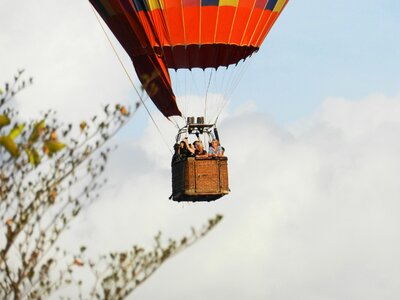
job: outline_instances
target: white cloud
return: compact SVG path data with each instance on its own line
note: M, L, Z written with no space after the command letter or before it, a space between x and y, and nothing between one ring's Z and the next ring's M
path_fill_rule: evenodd
M134 91L97 22L88 2L83 1L60 1L56 2L43 0L35 3L25 2L5 1L1 6L1 11L9 13L0 18L0 27L8 30L0 30L1 48L0 77L4 80L12 79L17 68L24 68L28 77L34 77L34 85L26 90L17 100L20 112L23 117L34 118L39 111L53 108L60 112L61 117L74 120L89 116L98 112L99 104L115 103L134 104L132 100ZM119 54L130 72L133 70L130 60L121 48L114 42Z
M399 150L400 121L392 113L400 109L400 99L372 96L357 102L341 100L327 100L316 114L292 128L291 133L275 124L261 114L249 113L226 118L220 125L222 137L230 160L231 194L213 203L191 204L179 204L166 200L170 192L169 156L151 124L144 140L123 144L115 155L108 174L111 181L103 199L88 210L80 224L85 230L74 229L81 240L97 246L99 251L128 247L134 242L151 243L150 237L160 229L168 236L178 237L189 232L189 225L198 225L216 213L224 213L225 219L208 237L169 262L159 270L149 282L135 292L135 296L142 299L154 299L163 295L163 299L316 299L397 299L400 292L397 283L400 267L397 257L400 247L398 218L400 187L398 183L400 165Z

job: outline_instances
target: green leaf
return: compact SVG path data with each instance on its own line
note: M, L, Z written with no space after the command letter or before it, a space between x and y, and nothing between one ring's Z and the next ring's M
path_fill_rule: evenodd
M14 140L17 137L21 134L25 126L25 124L21 124L13 128L10 132L8 136Z
M10 136L1 136L0 139L0 145L1 145L9 152L11 156L15 158L19 156L20 153L17 145Z
M36 123L28 140L30 142L28 143L33 143L37 141L43 131L45 127L45 121L43 120L37 123Z
M10 119L5 115L0 115L0 128L10 124Z

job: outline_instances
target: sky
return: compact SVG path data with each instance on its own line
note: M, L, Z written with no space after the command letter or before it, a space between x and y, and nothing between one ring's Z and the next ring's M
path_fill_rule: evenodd
M190 226L199 226L216 213L225 215L222 223L197 244L169 261L132 295L131 299L328 299L399 299L400 259L399 179L400 173L400 59L400 3L394 0L370 1L297 1L291 0L258 53L252 58L242 79L220 120L219 127L222 142L229 157L231 194L214 203L182 204L167 201L170 194L170 153L163 140L172 145L177 130L150 105L150 109L161 131L161 136L143 108L113 140L119 147L111 158L107 171L110 180L101 198L79 216L65 239L70 247L84 243L95 253L126 249L136 243L151 246L151 238L161 229L167 237L177 238L190 232ZM41 0L35 2L3 0L0 5L0 78L4 81L12 77L17 68L25 68L27 74L34 77L35 84L17 97L16 104L23 118L34 118L42 109L55 108L62 119L78 122L93 115L105 104L116 102L133 106L137 96L99 26L87 1ZM115 46L130 74L134 74L128 58L115 41Z

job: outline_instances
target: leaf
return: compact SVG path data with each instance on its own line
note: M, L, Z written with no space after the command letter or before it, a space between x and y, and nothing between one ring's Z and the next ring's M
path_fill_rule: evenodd
M17 137L21 134L25 126L25 124L21 124L19 125L14 127L10 132L8 136L14 140Z
M19 156L20 153L17 145L10 136L1 136L0 139L0 145L1 145L9 152L11 156L15 158Z
M29 270L27 276L28 274L28 279L32 279L35 273L34 269L33 268Z
M32 143L36 142L44 130L45 126L45 121L43 120L37 123L36 123L28 140L31 144Z
M87 126L87 123L84 121L83 120L80 124L80 127L81 131L84 131Z
M39 164L41 160L39 155L35 148L25 148L25 152L27 153L29 160L30 163L35 166L39 165Z
M120 109L120 111L121 115L126 116L130 115L129 114L129 113L125 106L121 106Z
M65 148L65 144L57 141L52 140L48 140L44 142L44 148L48 149L47 150L47 154L50 156L55 153Z
M10 119L5 115L0 115L0 128L10 124Z
M57 137L57 132L54 130L53 130L50 135L50 139L54 141L56 141L58 136Z
M32 149L32 161L30 160L33 165L37 166L40 162L41 160L39 155L37 151L35 150L37 149Z
M80 211L80 207L76 208L75 208L72 213L73 216L76 217Z
M78 266L82 266L85 264L78 258L76 258L73 263L74 265Z
M49 202L52 204L54 204L57 197L57 191L54 187L49 193Z

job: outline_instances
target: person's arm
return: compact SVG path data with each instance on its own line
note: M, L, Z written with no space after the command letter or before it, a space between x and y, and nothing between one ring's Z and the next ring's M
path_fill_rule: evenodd
M213 148L211 147L210 146L208 153L208 155L213 157L217 155L216 154Z
M197 154L196 157L208 157L209 155L206 150L205 151L204 149L202 154Z
M186 148L193 156L195 152L195 151L194 149L190 147L188 143L188 139L186 138L183 139L183 140L186 146Z
M218 146L217 155L218 156L220 157L224 156L224 148L220 146Z

